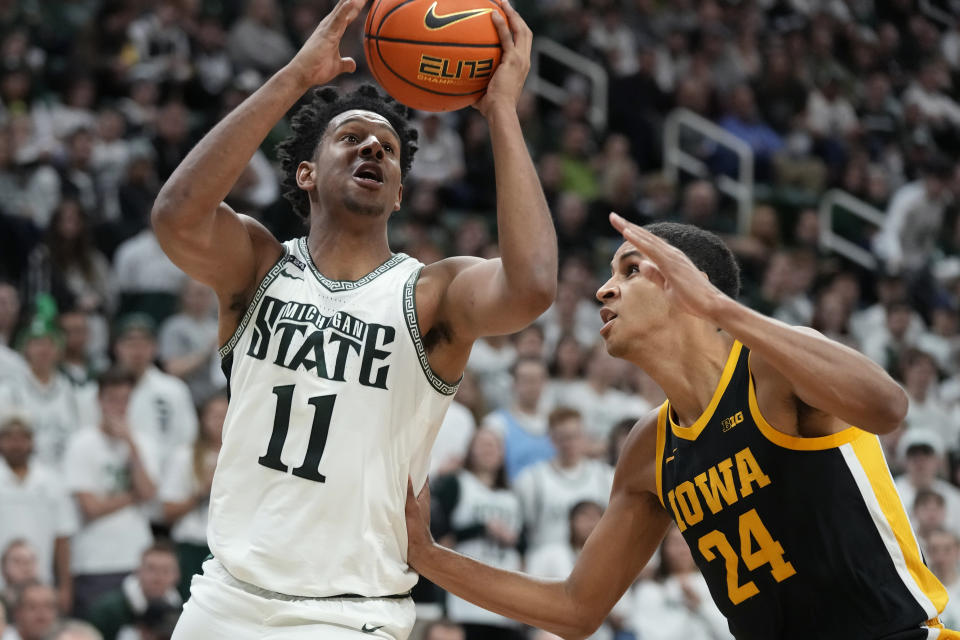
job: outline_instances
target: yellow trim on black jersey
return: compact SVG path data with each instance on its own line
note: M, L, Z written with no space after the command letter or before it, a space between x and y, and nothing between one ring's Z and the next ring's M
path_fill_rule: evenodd
M877 437L872 435L854 440L851 446L865 472L885 518L893 531L897 543L904 557L909 574L916 584L930 600L938 612L943 612L948 600L948 594L945 588L924 563L908 517L885 461L881 445Z
M734 341L720 379L710 402L699 418L691 426L685 427L677 425L673 418L672 411L668 411L668 418L674 435L687 440L695 440L706 426L712 417L729 383L740 357L742 345L739 341Z
M749 384L749 410L762 435L768 440L777 445L787 449L807 451L816 451L834 448L854 441L867 432L853 426L848 427L834 434L817 437L803 437L787 434L777 429L768 423L761 413L757 402L753 375L749 368L749 355L748 360Z
M656 466L655 473L655 478L657 494L662 506L666 507L662 491L662 478L664 451L665 448L667 416L669 411L669 401L664 401L658 412L656 436L655 462Z
M960 640L960 632L948 629L942 623L938 617L927 622L924 626L930 629L936 630L936 635L931 634L928 638L934 638L937 640Z

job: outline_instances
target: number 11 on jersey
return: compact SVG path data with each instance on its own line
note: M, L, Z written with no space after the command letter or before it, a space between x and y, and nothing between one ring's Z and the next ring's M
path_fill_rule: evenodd
M311 396L308 401L314 408L314 416L306 453L303 463L291 472L295 476L324 484L326 477L319 472L319 466L325 448L336 395ZM277 397L277 405L273 427L266 453L258 459L260 465L286 473L290 468L283 463L281 455L288 432L295 384L275 386L272 390Z

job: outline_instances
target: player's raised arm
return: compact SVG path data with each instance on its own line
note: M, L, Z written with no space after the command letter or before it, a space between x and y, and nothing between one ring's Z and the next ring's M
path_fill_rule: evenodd
M661 284L674 303L682 310L709 320L748 347L751 352L751 367L757 375L757 397L762 413L785 416L773 422L779 426L799 421L795 398L824 414L814 418L814 432L799 435L826 435L851 425L879 434L892 431L901 424L907 409L907 396L899 385L877 364L858 352L829 339L813 329L791 326L758 313L728 297L711 284L706 276L680 251L662 239L614 214L610 220L628 242L634 245L647 260L643 266L654 281Z
M408 534L408 562L419 573L442 588L481 607L572 640L588 637L597 629L652 555L671 522L670 516L662 507L656 494L655 461L656 413L639 422L629 436L618 466L608 507L577 559L571 575L565 580L548 580L491 567L436 544L431 538L424 514L429 513L429 506L418 502L409 486L406 511Z
M557 270L557 241L549 211L535 168L526 147L516 108L530 64L531 31L507 1L502 5L509 20L508 25L496 11L491 14L500 35L503 51L501 62L491 79L486 92L476 106L488 120L494 155L496 179L498 235L501 259L487 261L453 260L456 273L450 283L439 312L447 320L459 340L470 341L479 336L512 333L528 325L552 304L556 292Z
M184 159L161 189L152 211L152 220L160 245L176 264L194 278L212 286L221 297L241 295L256 286L257 279L281 254L281 246L263 227L251 219L239 215L222 202L270 130L311 86L327 82L341 73L354 71L355 63L351 58L340 58L339 45L343 32L365 5L366 0L341 0L324 19L293 59L210 131Z

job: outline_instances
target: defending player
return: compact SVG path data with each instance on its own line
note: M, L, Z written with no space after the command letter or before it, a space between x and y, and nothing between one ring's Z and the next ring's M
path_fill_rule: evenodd
M518 331L550 305L555 291L557 250L549 213L517 119L516 105L529 65L531 34L514 10L506 6L509 24L493 13L505 55L478 107L489 122L495 158L501 259L452 258L427 266L389 249L386 232L389 215L400 207L403 178L415 152L415 136L402 107L368 87L343 96L330 89L314 92L293 121L293 136L281 147L286 188L297 212L309 219L309 236L281 244L262 225L221 203L270 129L308 89L356 67L337 50L345 28L362 10L365 0L341 0L291 62L205 136L178 167L159 195L152 216L158 238L171 259L191 276L214 287L219 299L221 354L232 394L210 498L209 544L214 556L195 579L175 636L179 640L340 638L359 637L406 638L415 616L408 592L418 579L407 565L403 505L408 474L423 483L431 445L477 336Z
M609 506L566 581L550 582L492 569L433 544L411 490L408 494L409 561L421 574L464 599L568 638L583 638L595 629L645 565L673 519L685 537L717 603L737 640L800 640L960 638L960 634L943 629L937 618L947 602L947 592L924 564L905 511L897 495L876 435L898 428L908 407L904 392L877 364L810 329L787 326L736 303L740 273L731 253L716 236L692 226L666 223L643 229L610 216L627 241L613 256L613 275L597 293L605 326L600 330L609 352L646 370L665 391L668 401L634 427L618 464Z

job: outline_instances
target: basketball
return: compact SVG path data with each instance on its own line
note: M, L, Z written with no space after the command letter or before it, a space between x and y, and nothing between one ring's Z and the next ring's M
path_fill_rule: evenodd
M367 16L364 32L365 52L370 70L379 84L395 99L412 108L428 111L452 111L471 105L481 97L501 57L500 39L491 17L492 11L502 11L499 0L376 0Z

